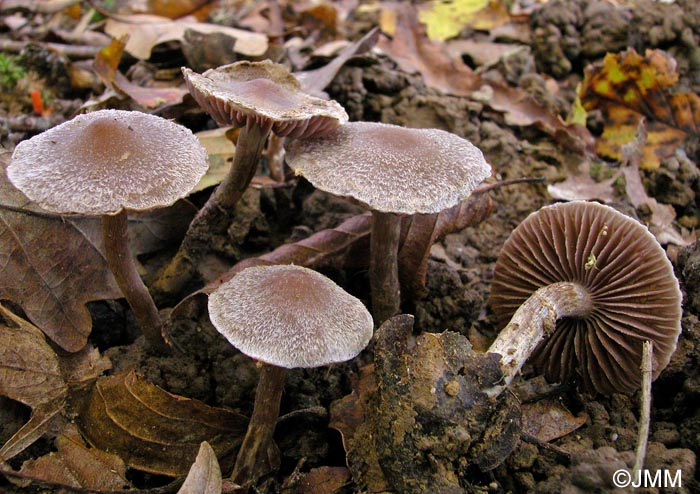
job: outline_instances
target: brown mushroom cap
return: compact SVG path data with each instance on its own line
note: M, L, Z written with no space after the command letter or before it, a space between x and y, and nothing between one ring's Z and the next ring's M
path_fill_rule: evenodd
M328 278L310 269L292 265L276 265L246 268L229 281L218 288L209 298L209 314L214 327L227 338L230 343L246 355L269 364L288 368L321 366L346 361L356 356L368 344L373 332L373 320L366 308L358 299L350 295Z
M675 348L681 329L681 293L670 262L654 237L643 225L609 207L596 203L579 201L552 205L531 214L515 229L504 245L497 262L490 297L490 304L499 323L504 326L522 303L539 288L560 281L580 283L590 293L593 304L593 312L586 318L564 318L557 321L555 332L539 346L530 360L551 381L565 381L575 372L579 373L585 388L605 393L616 392L631 392L639 388L641 381L640 367L643 341L650 340L653 344L653 375L654 379L666 367Z
M188 194L208 168L207 153L189 129L160 117L134 111L103 110L81 115L18 144L6 172L13 184L44 209L61 214L101 215L118 213L124 209L141 211L169 205Z
M353 197L377 211L402 214L437 213L468 197L475 187L491 174L491 168L478 148L463 138L438 129L411 129L382 123L350 122L323 136L294 141L288 147L288 163L297 174L305 177L316 187L336 195Z
M259 62L242 61L208 70L200 75L187 68L182 69L189 91L197 102L221 125L244 126L247 119L252 118L261 126L271 122L273 132L278 135L298 138L328 131L347 121L348 117L341 105L334 101L329 101L310 96L302 90L300 84L284 66L268 61Z

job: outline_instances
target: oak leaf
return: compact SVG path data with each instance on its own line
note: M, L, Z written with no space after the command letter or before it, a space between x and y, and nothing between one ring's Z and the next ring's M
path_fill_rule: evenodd
M210 407L199 401L171 394L146 381L132 371L98 379L78 419L78 425L91 446L117 454L131 467L153 473L174 476L185 475L196 458L202 441L208 441L224 465L231 466L234 452L241 442L248 420L244 416L227 409Z
M70 427L55 439L56 451L33 460L29 460L24 462L19 473L26 479L52 483L62 486L77 487L94 490L126 490L132 486L126 478L126 465L118 456L93 448L89 448L84 442L75 427Z
M674 86L678 80L675 60L668 54L660 50L648 50L644 56L630 49L619 54L606 54L602 64L588 68L579 93L582 105L588 111L597 109L601 111L605 120L603 134L597 139L596 150L600 155L617 160L622 160L622 146L635 138L641 118L646 118L647 141L643 149L643 156L639 164L642 169L657 169L662 159L670 155L690 137L700 137L700 96L690 93L674 92Z
M0 394L30 407L32 411L29 421L16 432L0 449L0 457L6 460L16 455L44 434L55 417L59 416L65 405L68 388L62 375L59 360L52 348L46 342L44 334L36 327L0 305Z

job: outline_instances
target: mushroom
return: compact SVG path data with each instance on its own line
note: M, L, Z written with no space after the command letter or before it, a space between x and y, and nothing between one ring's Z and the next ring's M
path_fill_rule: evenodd
M159 312L139 275L135 261L128 248L127 211L144 211L167 206L184 197L193 189L208 167L206 152L197 139L187 128L156 116L133 111L103 110L79 116L20 143L16 148L6 172L10 181L30 199L48 211L59 214L101 216L105 256L119 286L132 309L149 345L156 351L163 352L168 348L162 334Z
M653 378L657 377L669 362L681 330L681 293L670 262L654 237L642 224L610 207L592 202L577 201L545 207L527 217L513 232L504 245L496 264L490 297L490 303L497 321L501 326L511 319L488 350L501 355L505 375L504 386L508 384L528 358L549 380L563 382L577 372L585 389L602 393L634 392L641 384L640 367L643 343L650 340L653 344Z
M304 176L317 188L336 195L352 197L368 206L372 211L372 228L370 244L370 280L373 316L379 323L398 313L400 306L397 254L400 234L400 216L424 213L437 213L468 197L475 187L491 174L491 168L478 148L465 139L439 129L410 129L382 123L354 122L343 125L326 135L293 141L288 148L288 163L296 174Z
M276 265L246 268L211 294L209 298L209 314L213 325L233 346L261 363L259 381L256 392L254 407L247 432L238 454L231 479L240 485L247 486L272 469L269 452L274 446L272 439L280 405L287 369L318 367L352 359L368 344L373 332L373 319L363 304L326 277L310 269L293 265Z
M206 239L212 235L206 232L214 225L220 225L224 233L231 221L215 217L222 214L232 215L234 207L254 177L268 135L272 132L280 136L297 138L324 133L347 121L348 117L343 108L336 102L313 97L303 92L299 83L284 66L267 61L259 62L242 61L206 71L200 75L187 68L182 69L190 93L205 111L210 114L219 125L228 125L241 128L237 143L232 165L227 175L192 222L179 251L160 276L155 285L163 293L173 293L180 290L193 274L197 259L192 257L200 251L206 252L206 246L197 246L196 242L203 231Z

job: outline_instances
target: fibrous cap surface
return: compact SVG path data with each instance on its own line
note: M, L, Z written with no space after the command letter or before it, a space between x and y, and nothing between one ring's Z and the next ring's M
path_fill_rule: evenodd
M438 129L413 129L381 123L350 122L323 136L294 141L288 147L288 163L297 174L305 177L317 188L338 195L351 197L364 203L374 210L398 214L436 213L453 206L467 197L491 172L491 167L485 160L481 151L466 139Z
M348 360L354 357L368 344L373 332L373 319L361 301L346 292L327 277L307 268L291 265L246 268L209 296L209 315L214 326L234 346L246 355L269 364L287 368L306 367L315 367Z
M14 185L43 208L54 213L92 215L115 214L124 209L139 211L167 206L184 197L193 189L208 168L207 153L189 129L160 117L135 111L103 110L81 115L18 144L7 169L8 176Z
M244 126L248 119L252 119L262 126L271 125L273 132L279 135L297 138L325 132L347 121L348 117L341 105L334 101L323 100L309 95L302 90L299 83L284 66L267 61L259 62L242 61L208 70L202 74L198 74L187 68L182 69L189 91L197 102L221 125Z
M587 318L560 318L553 334L539 346L531 360L552 381L564 381L577 373L587 389L602 392L631 392L639 388L641 381L640 367L643 341L650 340L653 344L653 378L666 367L676 346L681 329L681 293L670 262L655 238L641 223L607 206L591 202L578 201L551 205L531 214L513 232L504 245L496 264L490 299L490 304L500 324L505 325L516 310L538 288L560 281L580 283L590 294L595 308Z

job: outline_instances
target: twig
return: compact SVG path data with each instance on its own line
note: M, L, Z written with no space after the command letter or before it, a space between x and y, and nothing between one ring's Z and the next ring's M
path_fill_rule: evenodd
M546 182L546 177L525 177L523 178L517 178L505 180L500 181L492 184L482 185L476 188L471 194L479 194L483 193L505 186L524 183L542 183Z
M72 45L48 42L26 41L19 41L4 39L0 39L0 51L12 53L19 53L29 44L33 43L47 48L63 56L74 59L88 59L94 57L102 47L83 45Z
M556 454L568 462L571 460L571 454L567 451L562 448L547 442L541 440L535 436L525 433L521 433L520 439L526 442L533 444L539 447L550 451Z
M643 468L646 454L650 424L651 394L652 368L653 344L649 341L643 342L643 351L641 367L642 379L641 394L640 419L637 446L635 453L636 457L633 469L632 478L634 479L638 478L639 472Z
M80 2L82 0L36 0L32 1L22 0L4 0L0 2L0 11L19 10L23 10L40 13L51 14L58 12Z

